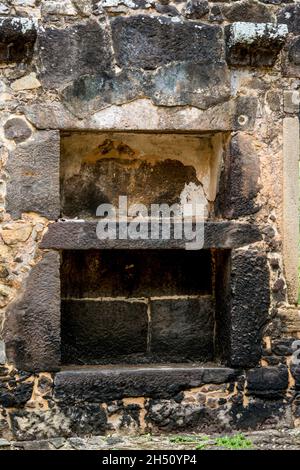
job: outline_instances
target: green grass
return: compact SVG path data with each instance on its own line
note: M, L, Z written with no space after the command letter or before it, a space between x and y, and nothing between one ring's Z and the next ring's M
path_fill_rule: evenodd
M170 442L172 443L179 444L186 444L184 443L191 444L197 444L200 442L209 440L210 439L206 436L198 436L194 435L196 436L174 436L170 438Z
M248 449L252 448L252 442L246 438L246 437L241 434L236 434L238 435L231 436L227 436L216 438L215 443L217 446L227 448L225 449L234 450Z
M174 444L180 445L189 444L196 444L195 450L205 450L208 446L211 448L215 446L230 450L237 450L248 449L252 448L252 442L248 439L242 434L236 434L236 435L211 438L207 436L192 435L188 436L183 436L179 435L170 437L170 442Z

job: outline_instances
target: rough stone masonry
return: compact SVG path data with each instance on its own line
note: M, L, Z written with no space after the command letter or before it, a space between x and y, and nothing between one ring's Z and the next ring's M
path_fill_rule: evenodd
M176 0L1 0L0 7L0 437L15 441L105 434L113 431L124 433L191 431L212 432L300 427L300 365L295 364L295 342L300 336L298 301L298 209L300 45L300 3L292 0L240 0L236 1ZM111 244L100 243L95 237L94 211L96 203L111 201L127 188L133 202L184 202L193 198L204 201L206 211L204 252L186 261L182 245L164 242ZM87 336L95 341L97 354L88 347ZM134 327L135 342L129 332L130 318ZM123 250L119 256L109 250Z

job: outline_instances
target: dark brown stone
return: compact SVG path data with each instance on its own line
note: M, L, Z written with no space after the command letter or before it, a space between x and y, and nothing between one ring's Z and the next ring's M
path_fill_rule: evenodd
M226 218L235 218L256 213L261 208L256 202L256 197L260 189L259 181L260 173L260 163L258 159L257 153L253 143L253 138L243 133L237 133L231 140L229 152L226 155L224 168L220 180L220 190L218 195L217 204L218 209L221 215Z
M14 364L18 369L29 371L47 371L58 370L60 363L60 302L59 253L52 251L44 253L43 257L32 270L25 282L24 286L17 299L7 308L4 330L4 337L8 362Z
M231 300L228 306L230 319L230 336L226 339L229 343L229 354L228 363L234 367L253 367L257 365L260 359L262 351L262 340L264 333L264 328L267 323L270 304L269 272L267 260L265 255L254 250L237 250L232 252L230 288L231 296Z
M121 17L114 18L111 22L113 42L117 64L121 67L135 67L147 70L151 70L174 61L192 61L196 63L207 63L213 61L221 61L224 57L222 39L222 30L217 26L213 26L201 24L199 29L199 24L181 21L175 23L171 18L137 15L139 16Z
M99 73L111 70L111 46L107 35L104 28L96 21L87 20L64 29L48 27L39 29L39 55L40 59L39 68L39 77L44 85L53 88L59 88L63 85L82 75Z
M211 297L203 297L198 299L171 299L151 300L150 304L151 320L151 338L150 347L153 354L164 357L170 360L174 359L183 361L190 360L212 360L214 355L214 303Z
M285 394L288 386L288 371L286 366L281 366L277 367L262 367L250 370L247 373L247 390L248 394L259 397L263 397L269 399L279 398Z
M103 301L80 299L82 300L62 300L62 359L65 364L99 364L113 361L126 362L126 356L139 355L145 355L147 346L147 330L148 326L147 303L139 301Z
M178 366L170 367L159 366L139 367L124 367L120 368L100 368L92 370L85 369L76 371L67 371L56 373L54 388L55 398L61 401L74 401L101 402L122 399L124 396L129 397L139 397L141 396L157 398L168 398L176 396L181 391L200 386L206 383L206 378L212 383L219 383L220 377L224 383L235 381L238 372L228 368L205 368L189 366L183 367Z
M182 249L187 249L187 244L189 241L185 239L174 239L174 226L171 232L171 236L169 240L163 239L118 239L119 225L117 227L117 239L99 239L96 234L97 222L93 221L80 222L68 221L50 224L41 244L42 248L64 249L69 250L104 249ZM259 229L254 224L240 223L229 221L223 222L206 222L204 226L204 249L213 248L228 249L250 244L262 239Z

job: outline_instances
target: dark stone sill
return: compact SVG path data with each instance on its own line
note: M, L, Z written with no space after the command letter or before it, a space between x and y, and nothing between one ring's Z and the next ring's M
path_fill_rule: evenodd
M63 370L55 375L54 388L54 396L59 401L71 401L100 402L117 400L126 397L146 397L164 399L175 397L185 390L198 387L207 384L221 384L234 382L242 371L224 367L206 367L190 364L150 365L139 366L102 366L82 367Z

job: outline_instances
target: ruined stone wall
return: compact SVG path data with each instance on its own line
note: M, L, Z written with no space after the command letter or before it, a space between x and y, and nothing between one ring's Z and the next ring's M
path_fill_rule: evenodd
M196 387L192 380L171 377L179 386L164 392L158 378L157 388L143 384L141 395L131 398L118 396L107 387L107 393L95 397L87 391L80 404L61 386L55 374L42 372L35 374L18 370L6 363L3 341L0 350L0 411L0 434L8 438L27 439L79 434L101 433L114 430L153 431L159 430L252 428L285 425L291 427L299 424L299 405L300 375L297 367L289 367L293 341L299 337L300 324L295 295L295 263L286 267L283 252L284 233L289 230L287 253L297 244L297 234L285 224L284 183L296 191L288 160L284 167L284 138L293 139L297 133L283 132L283 119L297 120L299 108L297 95L300 75L300 3L275 0L256 1L252 0L212 2L203 1L85 0L2 0L0 4L0 234L0 319L3 324L7 310L20 295L30 272L41 260L43 252L39 246L50 222L60 216L59 184L61 132L97 131L170 132L222 132L227 139L222 148L222 167L217 195L213 197L214 217L258 225L264 238L253 246L267 255L270 276L271 302L268 321L264 325L264 339L261 366L250 371L218 370L200 379ZM53 380L58 384L54 393Z

